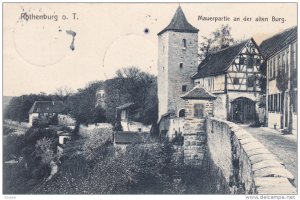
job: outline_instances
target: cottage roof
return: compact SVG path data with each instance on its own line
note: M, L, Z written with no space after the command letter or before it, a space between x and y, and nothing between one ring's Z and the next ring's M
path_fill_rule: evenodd
M251 40L255 43L253 39L252 38L247 40L246 40L218 51L214 52L210 54L199 64L198 68L198 72L192 76L192 79L200 78L204 77L211 76L219 75L225 73L225 72L231 64L235 58L241 51L247 43Z
M169 25L157 34L160 35L167 31L183 32L192 33L198 33L199 29L196 28L189 23L186 18L180 6L179 6L176 11L176 12L171 21Z
M57 135L60 136L71 136L72 134L72 133L64 131L57 131Z
M127 109L128 108L136 104L132 102L128 102L130 103L126 103L116 108L116 109L121 110Z
M288 44L297 39L297 26L294 26L294 27L287 29L282 32L277 34L272 37L265 40L260 44L260 48L264 57L267 58L268 58L274 54L275 53L279 51L283 48Z
M35 101L33 105L29 111L29 113L61 113L63 110L63 102L61 101Z
M130 132L115 132L114 135L114 142L117 144L128 144L143 143L145 140L145 136L143 136L147 133Z
M182 99L205 99L209 100L212 99L216 99L216 96L209 92L204 88L196 86L197 87L195 87L190 91L185 94L186 95L181 96Z

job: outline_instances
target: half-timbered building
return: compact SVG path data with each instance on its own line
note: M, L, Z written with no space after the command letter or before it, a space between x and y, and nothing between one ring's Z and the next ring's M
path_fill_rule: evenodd
M199 85L217 96L217 100L214 101L215 107L218 111L214 114L220 118L229 120L240 123L250 123L255 121L258 116L258 104L260 88L261 66L263 62L263 57L255 41L252 38L216 52L210 54L199 64L197 73L192 76L195 85Z

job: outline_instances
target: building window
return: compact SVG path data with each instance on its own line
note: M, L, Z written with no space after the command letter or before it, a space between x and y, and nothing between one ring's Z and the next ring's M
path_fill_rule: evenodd
M179 111L179 117L185 117L185 109L183 109Z
M204 116L204 104L195 104L194 107L194 117L199 118L203 118Z
M277 101L277 94L275 94L274 97L274 109L272 110L277 111L278 102Z
M248 76L247 81L247 87L254 87L255 83L255 76L251 75L253 76Z
M273 100L273 96L275 95L269 95L268 97L268 101L269 105L268 106L268 110L272 112L273 110L274 112L273 107L274 109L273 105L274 101Z
M233 84L239 84L239 78L234 77L233 80Z
M276 95L278 95L278 106L277 111L280 112L281 110L281 94L280 93Z
M261 62L260 58L255 58L255 64L256 66L260 66Z
M244 57L240 57L239 62L240 65L244 65L245 61L245 58Z
M277 62L277 69L282 69L282 62L281 57L282 56L278 55ZM275 67L274 70L274 79L276 74L275 73Z
M283 52L282 59L282 68L286 73L287 71L286 62L285 58L286 58L284 53Z
M247 60L247 68L252 69L254 65L254 60L253 56L249 56Z
M272 78L272 73L273 63L271 59L269 66L269 78Z
M187 86L186 85L182 85L182 92L186 92L187 90Z
M211 78L207 79L208 86L210 89L211 85L211 79L209 79Z
M183 44L183 48L186 49L187 45L186 43L186 39L184 39L182 40Z
M180 63L179 66L181 70L183 67L183 63Z

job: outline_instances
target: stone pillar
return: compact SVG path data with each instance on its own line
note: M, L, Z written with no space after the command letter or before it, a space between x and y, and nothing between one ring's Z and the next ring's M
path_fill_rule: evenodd
M184 133L185 131L184 138L184 160L185 164L199 165L201 166L204 156L206 150L206 146L207 136L205 128L206 126L206 122L205 118L200 120L187 120L185 124Z
M213 109L214 111L213 101L216 97L205 89L200 87L196 86L189 92L182 97L185 101L184 138L184 146L183 144L184 152L184 160L185 164L200 165L201 167L207 147L206 142L207 142L206 123L206 119L211 116L213 116Z

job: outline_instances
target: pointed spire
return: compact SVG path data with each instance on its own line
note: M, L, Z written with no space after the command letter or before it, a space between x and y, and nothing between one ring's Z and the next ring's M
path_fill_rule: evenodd
M173 18L168 26L160 32L159 31L158 36L167 31L183 32L194 33L198 33L199 30L190 24L187 20L182 10L180 5L179 5Z

